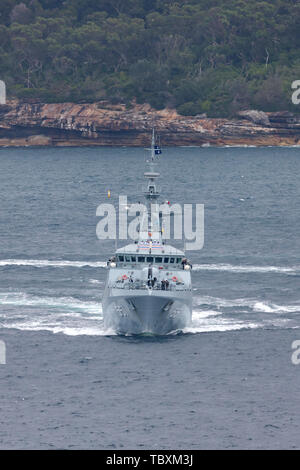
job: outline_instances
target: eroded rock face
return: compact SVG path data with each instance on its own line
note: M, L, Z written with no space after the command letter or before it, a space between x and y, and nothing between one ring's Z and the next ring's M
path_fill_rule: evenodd
M51 138L44 135L34 135L28 137L27 140L28 145L43 146L51 145L52 141L52 139Z
M270 125L269 117L268 116L265 112L261 111L253 110L244 110L246 111L242 111L238 112L238 116L249 120L256 124L266 126L266 127Z
M245 111L239 114L238 119L220 119L208 118L202 115L194 117L180 116L174 109L166 109L159 111L154 110L148 105L136 105L128 109L123 105L111 105L106 102L87 104L61 103L53 104L47 104L36 102L20 102L16 100L8 102L4 107L0 107L0 145L53 145L57 146L112 145L144 146L149 144L149 137L153 127L160 134L163 145L205 145L300 145L300 117L287 112L275 113L265 113L253 110Z

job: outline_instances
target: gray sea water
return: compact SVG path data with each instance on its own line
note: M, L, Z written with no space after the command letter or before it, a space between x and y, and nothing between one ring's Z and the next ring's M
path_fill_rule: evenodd
M106 332L103 327L101 300L106 275L105 262L114 250L114 242L98 240L96 236L96 207L107 200L107 190L111 190L113 203L119 194L126 194L135 202L141 199L138 193L143 182L145 149L130 148L6 149L0 149L0 339L6 343L7 365L0 365L0 449L29 449L83 448L96 449L176 449L300 448L300 367L292 364L292 342L300 339L300 259L300 209L300 148L166 148L161 160L163 196L173 203L203 203L205 207L205 242L203 250L189 254L193 264L193 324L182 332L162 337L122 337Z

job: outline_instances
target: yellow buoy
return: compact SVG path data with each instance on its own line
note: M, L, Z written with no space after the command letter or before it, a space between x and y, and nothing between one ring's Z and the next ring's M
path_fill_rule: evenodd
M108 190L108 195L107 193L109 199L111 196L111 192L112 191Z

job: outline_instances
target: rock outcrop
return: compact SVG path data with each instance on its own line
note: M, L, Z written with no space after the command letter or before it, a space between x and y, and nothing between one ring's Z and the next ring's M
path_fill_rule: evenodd
M241 111L236 114L242 118L243 118L247 119L251 121L255 124L266 126L266 127L270 125L269 117L268 116L265 112L261 111L253 110L244 110L246 111Z
M269 145L300 145L300 117L288 112L268 113L252 110L240 112L236 119L207 118L204 114L193 117L178 115L174 109L154 110L148 105L135 105L129 108L124 105L112 105L106 102L87 104L64 103L48 104L37 102L21 102L13 99L0 107L0 146L12 146L51 145L56 146L115 145L144 146L149 144L149 135L154 127L160 135L163 145L180 145L185 146L194 145L203 146L214 145L218 146L229 145L254 145L258 146Z

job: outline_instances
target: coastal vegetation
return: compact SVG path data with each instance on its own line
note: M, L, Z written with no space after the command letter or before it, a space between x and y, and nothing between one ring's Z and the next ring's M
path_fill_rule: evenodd
M50 102L93 102L103 100L116 104L148 103L155 108L174 107L182 115L196 115L204 113L213 117L231 116L241 109L253 108L266 111L291 110L300 111L291 101L291 83L300 78L300 2L295 0L179 0L6 0L0 6L0 79L5 80L10 98Z

